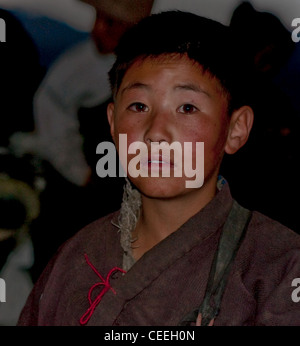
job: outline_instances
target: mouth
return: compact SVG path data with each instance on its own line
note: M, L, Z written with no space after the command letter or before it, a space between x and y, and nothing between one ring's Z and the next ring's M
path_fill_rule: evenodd
M144 170L148 172L148 176L156 177L161 176L171 176L174 174L170 172L172 172L175 170L175 166L173 162L170 158L160 154L154 154L150 155L149 153L148 157L145 157L141 162L141 166L142 166Z
M162 160L148 160L148 164L164 164L172 166L170 165L173 165L169 162Z
M142 177L182 177L182 168L181 163L177 157L175 152L170 154L164 154L164 152L152 152L153 153L148 152L141 155L135 163L137 165L131 165L129 162L128 168L137 171L132 171L132 176L136 176L140 175Z
M148 162L147 160L148 165L161 165L170 166L170 167L174 166L173 162L171 161L169 157L166 157L162 155L149 155L148 158Z
M143 167L155 168L166 167L174 167L174 164L172 160L168 157L166 157L162 155L150 155L149 153L148 157L144 157L140 162Z

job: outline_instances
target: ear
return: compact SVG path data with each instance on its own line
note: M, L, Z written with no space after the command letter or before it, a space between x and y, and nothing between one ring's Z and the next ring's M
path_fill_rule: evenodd
M225 146L225 152L228 154L233 154L239 150L247 141L252 127L254 118L254 114L252 108L248 106L244 106L233 112L231 116L228 134L227 139Z
M110 132L113 139L114 141L114 102L113 104L112 102L108 104L107 109L107 116L110 127Z

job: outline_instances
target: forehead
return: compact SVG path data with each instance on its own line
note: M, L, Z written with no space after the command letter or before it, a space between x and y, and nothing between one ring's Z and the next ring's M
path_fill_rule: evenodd
M190 59L186 54L183 55L175 53L173 54L164 54L156 56L152 56L138 57L129 65L126 71L124 77L129 72L132 74L138 73L146 67L157 67L164 68L177 67L179 66L184 67L187 69L193 69L196 71L203 73L203 69L201 65L195 61Z
M128 89L132 85L138 85L144 83L152 83L154 88L159 88L159 86L156 82L175 84L190 85L192 88L205 90L211 94L218 94L223 96L227 96L225 91L218 79L212 75L209 71L204 69L199 63L191 59L185 54L179 54L166 54L155 56L139 57L132 62L126 71L122 80L119 90L122 93Z

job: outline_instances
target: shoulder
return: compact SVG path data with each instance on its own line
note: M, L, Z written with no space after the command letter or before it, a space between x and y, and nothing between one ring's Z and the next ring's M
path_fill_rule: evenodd
M258 212L253 212L252 220L249 225L249 229L254 239L259 242L264 242L264 247L267 248L283 249L283 250L295 248L300 250L300 235L295 232L279 222L264 215Z
M72 299L79 299L80 302L85 301L86 293L91 282L95 282L94 273L88 265L86 259L88 258L94 266L102 272L106 272L106 267L111 268L111 263L115 264L120 262L122 258L121 246L117 246L119 234L117 227L112 225L112 221L117 218L118 212L115 212L93 222L82 229L60 247L57 252L52 258L37 281L28 299L19 319L19 325L52 325L56 323L56 315L63 316L70 301L70 295L72 295Z
M84 65L84 58L89 60L91 56L95 57L92 40L88 37L87 39L72 46L63 52L54 62L50 68L50 74L54 71L63 71L64 68L66 68L69 73L72 69L70 68L78 67L78 65ZM69 66L71 62L71 67Z
M91 77L94 73L99 74L98 69L106 74L113 60L114 56L111 54L106 56L99 53L92 39L89 38L68 49L56 59L50 68L44 80L49 85L59 86L58 82L73 82L76 80L82 82L84 77Z
M268 217L254 211L245 240L242 246L244 250L239 262L242 268L241 277L243 284L243 288L253 297L256 310L255 325L299 325L299 306L294 303L292 299L293 289L293 283L295 279L300 277L300 235L276 221Z
M83 228L74 235L63 244L59 252L66 251L74 251L74 249L81 249L82 251L86 250L87 251L94 248L97 245L98 248L104 246L107 241L110 240L115 241L118 236L118 228L113 224L116 224L119 213L119 211L116 211L94 221L89 224Z
M265 272L281 273L285 272L291 268L296 266L300 267L300 235L277 221L266 216L256 211L254 211L244 240L241 246L241 253L244 258L244 263L248 263L247 268L251 267L260 273Z
M60 56L51 66L43 80L38 90L36 99L39 100L46 95L53 98L57 101L57 97L64 106L68 105L75 98L77 103L83 100L91 98L90 93L94 97L93 91L96 89L98 94L100 93L100 103L109 97L109 83L107 79L107 74L113 62L113 55L100 55L96 50L95 46L89 38L86 42L82 42L71 48Z
M62 82L64 87L66 83L71 86L71 82L74 81L74 76L80 76L81 73L91 65L91 61L97 61L97 57L93 49L92 43L90 38L87 39L69 48L64 52L56 58L56 59L50 67L41 84L40 90L48 87L59 88Z

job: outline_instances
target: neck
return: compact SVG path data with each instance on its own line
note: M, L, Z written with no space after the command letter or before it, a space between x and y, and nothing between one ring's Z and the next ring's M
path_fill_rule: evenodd
M140 258L144 253L175 231L181 226L190 218L198 212L213 199L216 192L216 182L208 186L204 186L200 189L193 192L175 198L163 199L150 198L146 196L142 195L142 207L140 217L137 223L136 229L133 233L133 238L137 239L133 245L133 254L136 259Z

